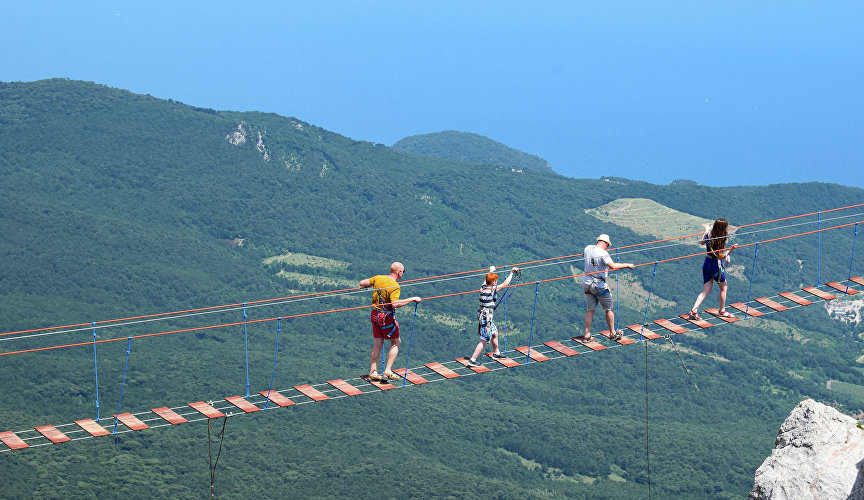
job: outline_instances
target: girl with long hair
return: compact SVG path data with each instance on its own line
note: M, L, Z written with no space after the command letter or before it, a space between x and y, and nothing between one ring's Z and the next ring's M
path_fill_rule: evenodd
M719 306L718 310L719 316L726 318L734 317L725 308L727 288L725 269L729 261L729 255L738 246L733 244L730 248L726 248L728 224L727 219L719 218L714 221L713 225L703 224L705 232L700 240L700 244L706 246L706 256L702 266L703 278L703 290L697 297L693 307L689 312L688 319L695 320L701 319L698 313L699 306L711 292L715 281L717 282L719 289Z

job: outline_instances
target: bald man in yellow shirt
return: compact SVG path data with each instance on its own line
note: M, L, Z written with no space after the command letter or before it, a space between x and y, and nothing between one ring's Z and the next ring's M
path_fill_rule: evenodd
M398 323L395 318L395 309L413 302L419 303L422 299L418 296L405 299L400 299L401 288L396 281L404 275L404 265L399 262L394 262L390 267L390 275L377 275L359 282L359 287L364 288L373 288L373 296L370 320L372 324L374 342L370 357L370 367L369 378L376 381L396 379L400 378L392 372L392 366L398 354L398 347L400 343ZM380 376L377 372L377 365L385 338L391 342L384 371Z

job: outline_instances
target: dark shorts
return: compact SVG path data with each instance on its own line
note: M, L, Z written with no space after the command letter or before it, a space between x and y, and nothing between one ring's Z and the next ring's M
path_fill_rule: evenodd
M382 338L391 340L399 338L399 325L394 316L389 315L383 312L373 308L371 312L370 319L373 329L373 338Z
M711 257L706 257L702 267L703 277L703 284L713 280L719 283L726 282L725 270L720 265L720 261Z

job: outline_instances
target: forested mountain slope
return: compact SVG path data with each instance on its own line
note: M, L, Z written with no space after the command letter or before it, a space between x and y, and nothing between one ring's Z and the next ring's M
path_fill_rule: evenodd
M609 233L617 247L650 240L641 229L597 216L596 208L621 199L646 199L701 220L724 216L736 225L862 203L864 191L831 184L782 184L760 187L661 186L615 178L569 179L552 172L442 160L347 138L296 119L266 113L214 111L78 81L51 80L28 83L0 83L0 260L0 331L5 332L260 300L351 287L398 259L406 264L408 279L579 253L599 232ZM860 327L831 320L820 305L673 338L677 349L665 341L619 349L443 383L229 419L216 490L223 496L357 497L370 495L515 497L554 495L645 498L649 478L654 496L741 498L752 486L753 471L771 450L777 426L804 394L853 414L862 410L860 397L826 389L828 379L856 386L861 376ZM247 346L242 326L134 340L126 367L126 341L100 344L97 351L103 417L116 411L124 370L128 369L120 411L139 411L244 393L247 349L252 390L281 387L355 377L368 369L369 330L366 310L285 320L275 373L273 322L249 325ZM199 496L209 489L206 425L194 424L0 454L9 496ZM95 416L94 351L87 346L0 357L4 385L0 429L13 430ZM818 254L816 235L760 246L752 296L770 295L824 278L844 280L851 264L852 230L823 233ZM570 278L537 286L522 286L508 303L509 347L577 335L586 308L580 286ZM412 365L466 356L476 343L475 294L421 302L411 354ZM646 303L634 290L652 291L651 317L671 317L687 309L701 286L698 258L628 272L621 300L621 324L641 323ZM367 293L248 309L248 320L364 305ZM237 307L216 316L132 325L120 331L95 331L99 339L244 320ZM0 342L0 352L93 340L93 332L86 328L68 334ZM405 286L404 294L430 296L477 289L476 278ZM730 279L730 300L746 300L753 261L751 248L734 256L743 271ZM570 275L576 261L526 268L523 283ZM669 256L670 248L656 247L621 258L646 264ZM816 229L812 216L799 232ZM412 324L406 307L400 321ZM755 232L741 242L761 239Z
M398 141L391 146L394 150L444 159L466 161L506 167L514 169L527 169L547 171L551 170L549 163L541 157L525 153L481 135L466 132L448 131L417 135L406 137Z

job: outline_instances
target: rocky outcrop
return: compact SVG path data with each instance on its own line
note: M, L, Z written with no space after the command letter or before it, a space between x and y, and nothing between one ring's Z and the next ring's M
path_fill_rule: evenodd
M749 499L796 500L815 499L864 500L864 431L854 418L847 416L828 406L807 399L798 404L781 426L771 456L766 459L756 472L754 486L749 495Z

